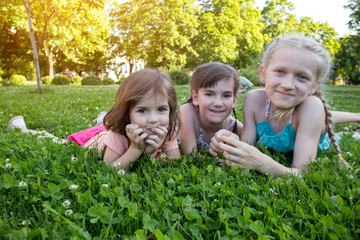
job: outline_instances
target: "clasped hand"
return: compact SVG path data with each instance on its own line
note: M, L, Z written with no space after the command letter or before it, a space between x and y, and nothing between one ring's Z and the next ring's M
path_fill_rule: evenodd
M128 124L126 127L126 133L132 145L138 149L150 155L154 154L159 148L163 143L167 135L167 128L162 126L155 127L150 130L154 133L153 134L149 134L145 132L143 128L141 128L136 124Z
M222 129L218 131L212 139L210 145L210 153L215 156L218 156L218 153L222 153L225 158L226 163L230 165L235 165L241 168L255 169L263 165L258 149L244 142L240 141L239 137L238 135L227 130Z

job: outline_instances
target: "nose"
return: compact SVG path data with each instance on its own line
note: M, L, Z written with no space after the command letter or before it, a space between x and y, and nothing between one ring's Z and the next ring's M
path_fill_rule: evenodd
M291 75L288 76L282 80L281 85L283 88L288 89L293 89L294 87L294 79L295 77Z
M214 100L214 101L213 105L216 106L221 107L223 103L222 98L221 100L221 96L216 96Z
M156 123L158 120L159 119L156 113L157 112L151 111L148 116L148 119L147 119L149 123Z

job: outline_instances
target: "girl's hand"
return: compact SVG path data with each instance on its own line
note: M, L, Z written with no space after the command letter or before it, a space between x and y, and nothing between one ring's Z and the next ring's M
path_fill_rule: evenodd
M146 146L145 147L145 152L149 155L155 155L159 148L164 142L168 132L166 127L162 126L157 126L159 127L152 128L151 131L155 134L148 135L145 141Z
M215 156L219 155L218 154L218 153L222 153L222 151L219 147L219 145L221 142L221 137L227 137L231 138L235 140L239 140L239 136L236 134L224 129L222 129L217 132L216 132L214 136L211 140L210 147L210 153Z
M148 134L144 132L145 131L136 124L128 124L126 127L126 132L127 136L131 142L131 145L140 150L143 151L145 147L145 138L148 137Z
M256 168L262 167L265 163L261 160L263 154L256 148L252 146L237 139L235 139L233 135L223 136L214 137L217 139L216 147L219 151L223 153L227 163L230 165L236 165L241 168L258 169ZM213 145L213 140L212 143Z

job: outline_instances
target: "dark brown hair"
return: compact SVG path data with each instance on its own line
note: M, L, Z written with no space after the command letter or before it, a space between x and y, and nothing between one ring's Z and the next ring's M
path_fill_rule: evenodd
M178 107L175 89L171 79L167 73L159 71L155 69L144 69L131 74L121 84L118 90L114 104L104 118L104 124L107 130L127 136L126 133L126 126L131 123L130 120L130 110L145 96L149 94L167 97L170 110L168 132L168 136L171 137L174 132L179 120L177 112Z
M229 65L218 62L210 62L212 63L207 63L197 66L190 80L191 90L193 90L197 93L202 88L207 88L215 86L218 82L225 79L226 80L230 79L234 81L234 95L236 95L238 90L240 86L240 81L237 73L235 69ZM191 97L187 102L192 102Z
M190 80L191 90L193 90L197 93L202 88L210 88L216 85L219 81L224 80L233 80L234 84L233 93L235 97L238 91L240 86L240 82L237 71L229 65L218 62L210 62L212 63L207 63L197 66ZM236 120L233 128L233 132L237 134L237 122ZM188 104L193 102L192 96L187 101ZM237 115L234 107L233 113L237 121Z

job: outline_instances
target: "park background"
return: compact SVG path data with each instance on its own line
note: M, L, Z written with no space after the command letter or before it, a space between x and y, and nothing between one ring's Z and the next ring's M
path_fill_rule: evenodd
M104 84L119 82L130 73L145 67L161 68L170 72L174 70L190 73L197 64L213 61L218 61L232 65L244 76L254 83L258 84L257 70L261 61L261 55L267 44L277 37L289 33L297 33L314 38L326 47L332 58L333 68L329 78L335 80L338 76L343 80L343 84L358 84L360 76L359 35L360 27L359 0L344 1L344 6L350 13L348 26L350 30L348 35L339 34L326 22L315 21L309 16L295 16L295 6L288 0L261 1L261 7L253 0L240 0L196 1L192 0L144 1L137 0L127 1L63 0L55 1L33 0L7 0L0 3L0 36L1 40L0 51L0 82L4 85L18 84L27 81L36 81L41 91L41 80L45 84L51 83L53 76L62 73L70 77L80 75L69 81L65 79L53 81L53 84L81 84L81 77L88 75L100 76L101 80L110 76L112 80L106 79ZM99 80L90 80L91 84L101 84Z
M0 50L1 76L4 87L0 87L0 207L0 239L358 239L360 232L360 146L348 133L340 142L344 158L352 167L351 171L339 167L334 149L320 153L308 172L300 177L288 175L283 178L274 178L271 174L266 176L247 169L237 169L220 165L206 151L197 157L185 156L171 164L141 158L126 174L103 163L101 154L93 150L83 149L72 143L64 145L7 128L10 117L23 115L29 128L47 131L61 138L94 125L93 120L99 112L107 110L113 103L122 75L112 81L103 77L110 66L118 69L125 64L114 61L118 57L135 66L140 61L147 67L156 67L170 72L175 80L178 101L180 105L190 96L190 88L187 82L195 65L210 61L220 61L230 64L257 85L257 71L263 49L275 37L294 31L313 37L326 46L332 57L333 69L329 79L344 78L348 86L324 86L324 92L332 110L360 112L360 87L351 85L359 83L359 1L347 1L352 12L350 25L352 34L340 36L326 23L316 22L306 17L299 19L291 13L292 1L269 1L260 10L250 1L130 1L120 4L111 4L106 1L39 1L31 1L31 20L38 54L40 82L38 82L34 62L34 51L30 40L28 19L24 5L30 2L6 0L0 3L1 41ZM52 76L66 69L89 74L87 80L59 75L55 82ZM291 157L261 149L285 165L291 164ZM359 127L357 123L336 126L336 131L353 131ZM237 99L236 109L240 121L244 94Z

